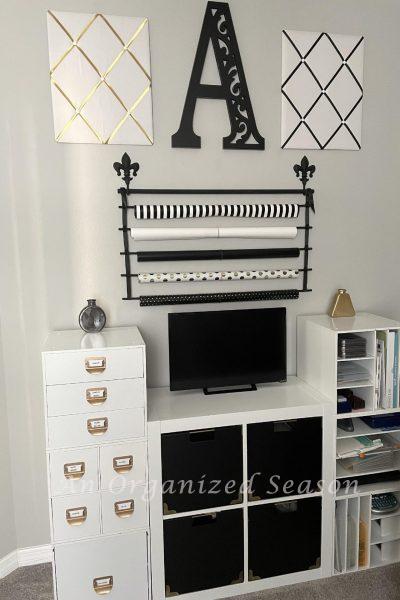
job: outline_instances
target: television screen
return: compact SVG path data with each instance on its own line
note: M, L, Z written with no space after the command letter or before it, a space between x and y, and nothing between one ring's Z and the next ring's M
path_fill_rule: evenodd
M261 309L235 310L169 314L169 340L170 390L177 390L220 387L280 381L286 380L286 308L269 308Z

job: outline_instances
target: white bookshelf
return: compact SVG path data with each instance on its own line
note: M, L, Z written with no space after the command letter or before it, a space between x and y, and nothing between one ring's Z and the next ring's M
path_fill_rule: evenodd
M298 317L298 376L328 397L336 406L337 400L337 391L341 389L354 389L365 402L365 409L347 414L339 414L337 418L343 418L376 414L384 414L390 412L399 412L400 409L383 409L374 407L376 360L376 347L377 331L387 331L400 330L400 323L389 319L366 313L360 313L354 317L348 318L332 318L326 315ZM365 338L367 342L367 353L365 357L346 359L339 358L337 349L339 335L344 333L353 333ZM346 382L338 382L338 365L350 361L357 362L369 372L364 381Z
M345 431L337 426L336 440L365 435L391 435L400 440L400 426L395 429L372 429L360 417L400 413L400 408L379 408L375 406L376 366L376 349L377 333L400 330L400 322L367 313L361 313L351 318L332 318L326 315L304 316L298 318L297 354L298 358L297 371L298 377L326 396L333 405L337 423L343 419L352 418L354 427L354 432ZM356 487L342 488L332 495L332 501L335 505L335 532L334 573L347 573L390 564L400 561L400 508L394 513L380 516L372 513L371 508L373 494L392 492L400 499L400 481L380 481L375 483L361 484ZM344 359L338 356L338 343L339 335L344 333L353 333L365 338L367 342L366 356L348 359ZM338 459L335 466L336 479L340 482L356 477L361 478L368 475L383 475L400 469L400 452L394 452L393 457L393 465L389 467L372 468L364 473L355 473L345 468ZM340 389L350 389L366 403L364 408L347 413L337 414L337 396ZM368 375L363 381L338 383L338 365L350 361L356 362L368 371Z

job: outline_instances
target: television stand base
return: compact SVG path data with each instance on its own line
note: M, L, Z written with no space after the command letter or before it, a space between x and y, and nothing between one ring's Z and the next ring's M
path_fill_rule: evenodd
M249 385L241 387L229 388L203 388L203 393L206 395L220 394L229 393L236 393L243 392L256 391L257 389L256 385L254 384L249 384Z

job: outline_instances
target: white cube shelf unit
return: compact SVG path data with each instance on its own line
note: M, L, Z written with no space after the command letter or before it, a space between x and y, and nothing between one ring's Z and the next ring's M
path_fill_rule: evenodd
M55 600L89 600L97 595L109 595L116 600L125 600L131 596L145 600L149 597L149 512L148 507L146 366L145 345L137 327L107 329L97 334L85 334L79 330L54 332L48 337L43 354L43 369L45 400L46 439L51 537L54 555L53 565Z
M400 412L400 408L381 408L376 406L375 399L376 375L376 345L378 332L400 331L400 322L367 313L360 313L350 318L334 318L324 315L298 317L297 360L298 377L326 396L332 404L337 423L344 418L352 418L354 431L346 431L337 426L335 441L365 435L377 435L384 439L391 438L393 450L386 453L381 464L355 472L348 469L342 459L336 459L335 469L338 485L336 495L331 496L335 506L334 573L352 572L400 561L400 511L378 518L371 510L372 495L391 492L400 499L400 451L396 448L400 440L400 429L371 428L362 418ZM345 360L338 357L338 344L339 334L353 333L366 339L366 356L349 359L365 367L367 375L365 381L338 383L338 365ZM364 408L337 415L337 396L343 388L350 389L366 402ZM332 454L336 457L336 445Z
M357 395L365 401L365 409L346 414L338 414L338 418L359 417L377 414L399 412L400 408L394 409L374 409L376 358L376 340L377 332L384 331L400 330L400 323L389 319L366 313L360 313L354 317L338 318L332 318L326 315L298 317L298 327L297 368L298 376L328 397L336 406L338 390L345 388L357 389ZM343 360L338 357L338 335L344 333L353 333L365 338L367 342L367 356L357 359L349 359L362 365L368 373L364 381L353 383L338 383L338 366Z
M172 392L167 388L148 389L149 420L148 431L150 481L155 484L150 502L152 585L153 600L163 600L175 596L191 600L214 600L330 576L333 568L333 540L334 506L329 490L334 474L334 417L332 406L325 397L295 377L289 377L287 382L256 386L256 391L208 396L197 390ZM170 482L185 483L184 492L170 490ZM312 484L308 490L296 484L305 480ZM285 490L279 483L295 482ZM221 485L211 492L210 481ZM185 484L193 482L191 494ZM199 485L204 478L204 493Z

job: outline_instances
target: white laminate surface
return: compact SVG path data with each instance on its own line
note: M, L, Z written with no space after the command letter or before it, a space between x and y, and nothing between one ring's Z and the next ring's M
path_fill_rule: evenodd
M350 332L355 331L357 332L383 329L400 328L400 322L399 322L369 313L359 313L352 317L343 317L333 318L326 314L311 316L299 316L299 320L303 319L332 331L339 332Z
M148 421L172 421L205 417L213 415L228 415L240 413L267 411L282 411L303 408L320 407L330 402L327 398L296 377L291 376L286 383L259 384L256 391L235 393L228 393L212 395L204 395L201 390L195 390L172 392L167 387L148 389Z
M59 331L50 333L46 341L44 348L44 352L60 352L82 350L88 350L108 348L123 348L135 346L144 346L144 341L137 327L124 327L106 328L99 333L88 334L79 329Z

